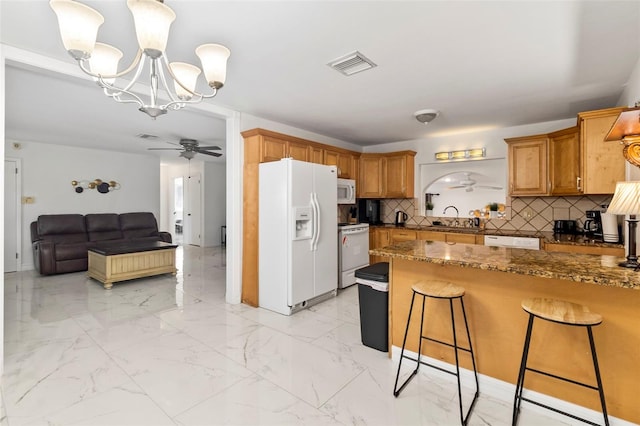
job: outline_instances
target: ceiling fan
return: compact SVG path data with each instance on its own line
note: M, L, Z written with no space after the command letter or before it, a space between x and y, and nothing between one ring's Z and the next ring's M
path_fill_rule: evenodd
M460 189L464 188L466 192L472 192L476 188L488 189L497 190L503 189L502 187L498 186L484 185L480 185L476 186L477 181L471 178L471 173L466 172L463 173L465 177L459 181L457 185L453 186L447 187L447 189Z
M222 156L222 153L210 152L211 151L216 151L222 149L218 146L200 146L198 141L194 139L188 139L184 138L179 141L180 147L172 148L148 148L148 150L176 150L181 151L179 156L186 158L189 160L193 158L197 153L202 154L218 157Z

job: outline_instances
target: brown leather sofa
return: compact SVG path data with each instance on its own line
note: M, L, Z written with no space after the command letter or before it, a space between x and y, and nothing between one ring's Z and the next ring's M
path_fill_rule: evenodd
M74 214L40 215L37 220L31 223L31 237L35 269L43 275L48 275L88 270L88 248L101 242L160 241L172 243L171 233L158 231L157 223L153 214L149 212L135 212L131 213L116 214L112 213L82 215Z

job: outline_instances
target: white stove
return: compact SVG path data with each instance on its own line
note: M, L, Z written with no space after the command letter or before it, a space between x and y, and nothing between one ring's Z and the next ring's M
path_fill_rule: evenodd
M338 229L338 259L339 271L338 288L345 288L351 285L355 284L355 271L361 268L369 265L369 224L339 224Z

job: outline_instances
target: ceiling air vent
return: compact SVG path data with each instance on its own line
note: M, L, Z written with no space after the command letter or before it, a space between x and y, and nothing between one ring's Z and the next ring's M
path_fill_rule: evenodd
M145 134L144 133L136 135L137 138L146 139L157 139L158 137L159 136L149 134Z
M336 59L327 64L332 68L347 76L355 74L362 71L368 70L377 66L374 62L365 57L362 53L356 51Z

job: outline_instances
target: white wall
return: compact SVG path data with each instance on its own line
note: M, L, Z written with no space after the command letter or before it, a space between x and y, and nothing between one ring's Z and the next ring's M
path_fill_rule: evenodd
M41 214L86 213L117 213L141 211L151 211L158 219L160 208L160 167L158 158L150 156L29 142L20 142L21 149L14 149L11 142L5 142L5 151L8 156L22 159L22 196L35 197L35 203L22 205L22 266L24 270L33 268L29 225ZM98 178L106 181L114 180L121 184L121 189L103 195L95 190L85 190L82 194L75 193L71 180L93 180Z
M219 246L221 243L220 233L222 225L226 225L226 168L225 164L208 162L204 162L204 170L202 182L203 202L203 229L204 233L203 244L206 247Z

